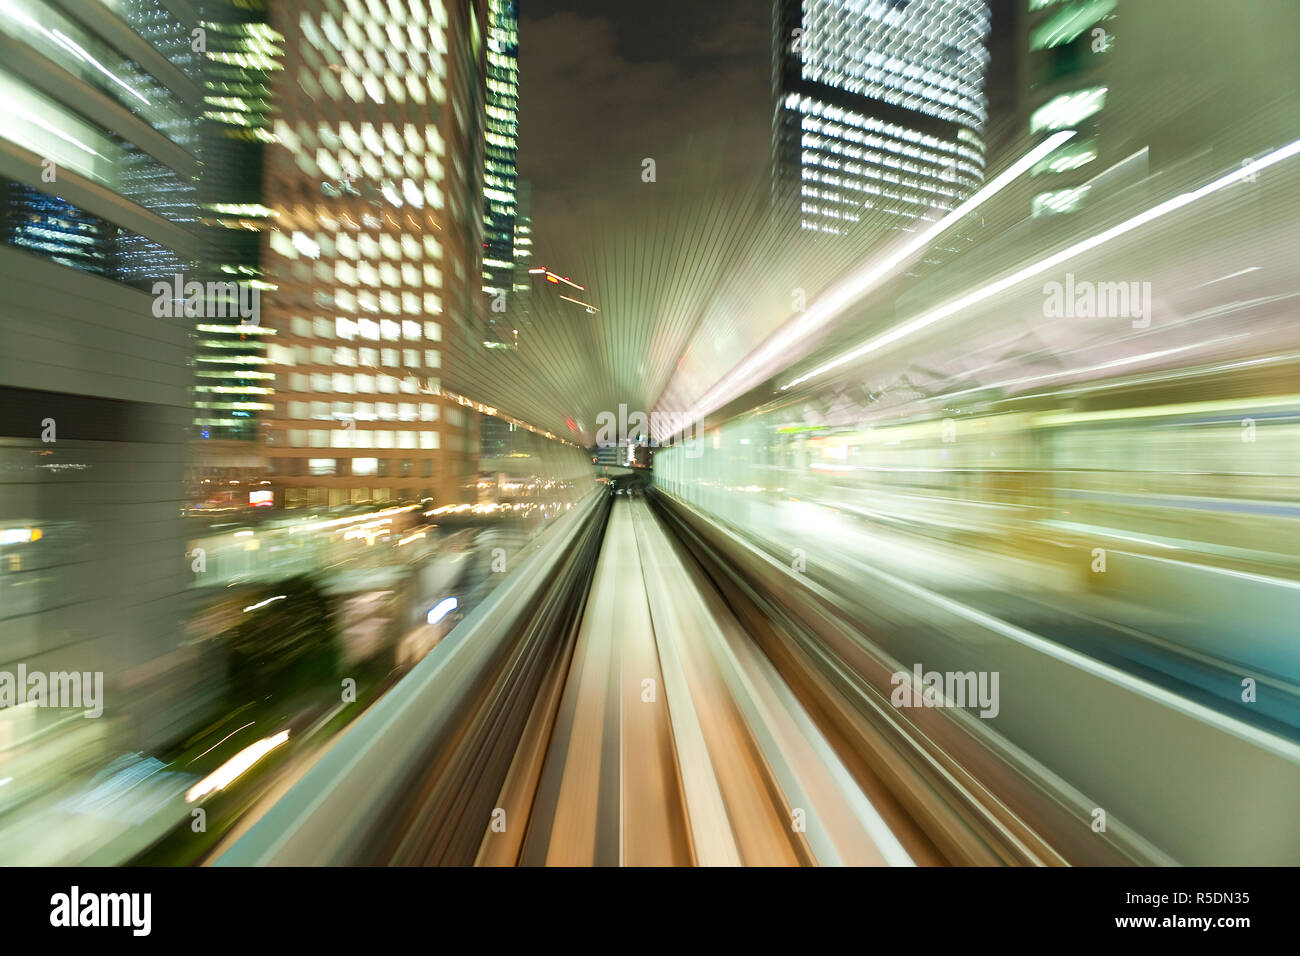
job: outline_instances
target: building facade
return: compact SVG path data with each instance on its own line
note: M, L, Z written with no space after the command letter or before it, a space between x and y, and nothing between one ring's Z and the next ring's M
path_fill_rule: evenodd
M189 274L198 256L196 183L200 174L198 117L203 108L198 54L193 47L198 21L179 19L167 5L152 3L69 3L11 0L0 10L0 314L0 670L104 672L104 720L76 720L75 734L98 737L109 749L141 749L163 741L201 701L191 693L197 664L184 634L184 592L191 573L181 512L191 403L192 318L161 314L154 284ZM18 772L29 740L67 720L67 711L24 707L0 709L1 776L13 778L11 798L42 779L40 767Z
M487 67L485 90L485 136L483 289L489 300L487 342L511 344L516 309L513 301L517 258L515 252L519 207L519 186L517 172L519 120L518 0L488 0Z
M1077 134L1034 168L1033 216L1044 217L1085 209L1163 170L1194 169L1206 177L1228 171L1291 141L1300 73L1294 67L1294 37L1300 10L1294 5L1222 4L1207 0L1026 0L1021 33L1022 127L1035 136L1066 128Z
M201 126L204 168L200 184L202 280L254 286L260 293L266 289L261 259L265 232L272 219L272 211L264 201L263 169L267 147L272 141L270 110L272 76L281 69L281 37L269 26L267 4L253 0L210 0L205 6L203 65L204 103ZM258 415L271 410L272 374L265 367L267 330L229 308L211 308L196 330L196 432L202 442L256 443Z
M531 323L531 295L532 283L529 271L532 263L533 249L532 220L531 215L532 185L529 180L521 179L517 181L517 198L513 245L514 273L513 278L514 300L512 310L517 320L516 328L527 330Z
M273 331L266 350L275 381L274 408L262 426L265 450L277 503L289 508L432 499L439 503L458 500L474 471L474 423L441 393L445 360L465 354L464 343L481 339L483 211L483 79L487 5L469 0L422 0L389 7L357 0L309 0L273 6L271 26L284 38L284 70L276 73L272 91L274 144L267 150L266 194L275 224L266 233L267 290L262 300L263 323Z
M282 37L269 26L269 0L204 0L202 49L204 104L200 125L204 166L199 186L201 260L197 276L214 292L195 328L194 425L187 493L195 510L237 512L262 504L266 467L260 443L259 422L273 407L274 375L268 368L266 345L271 331L260 324L260 316L241 316L240 303L250 307L254 288L259 298L266 289L262 252L273 211L266 205L263 175L266 148L273 140L270 113L272 76L282 68Z
M1114 99L1112 73L1118 0L1028 0L1020 20L1022 111L1022 125L1035 138L1066 129L1076 134L1031 169L1035 187L1030 215L1037 218L1071 212L1085 205L1094 188L1090 180L1122 158L1123 138L1108 121L1115 111L1106 108ZM1145 174L1145 166L1133 174Z
M510 293L514 266L514 235L517 211L517 163L519 119L518 0L488 0L488 21L486 63L485 106L484 255L483 270L484 290L490 294Z
M982 132L986 117L984 86L990 13L985 0L775 0L773 18L773 198L777 209L807 234L842 235L867 219L886 231L906 228L917 219L937 219L977 189L983 180L985 158Z

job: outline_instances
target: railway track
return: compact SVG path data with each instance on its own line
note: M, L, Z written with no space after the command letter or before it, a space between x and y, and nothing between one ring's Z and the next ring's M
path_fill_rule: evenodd
M488 830L476 862L493 865L684 865L911 864L912 857L813 721L710 584L640 497L615 503L563 688L543 695L557 704L547 745L522 748L499 803L527 814L522 837Z

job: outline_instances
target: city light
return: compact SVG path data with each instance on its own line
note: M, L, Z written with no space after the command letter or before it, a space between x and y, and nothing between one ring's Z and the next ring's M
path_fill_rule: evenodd
M1138 228L1170 214L1236 183L1249 179L1260 171L1300 153L1299 139L1202 186L1169 199L1119 224L1071 245L1064 250L1042 259L959 299L911 320L788 382L781 389L786 390L855 360L944 319L959 314L965 309L994 295Z
M257 742L242 750L189 789L185 796L186 802L192 803L212 794L225 789L272 751L289 740L289 731L285 730Z
M0 853L0 875L13 874L6 938L91 926L191 950L226 913L271 912L240 936L267 950L370 946L406 914L471 914L476 881L418 874L427 867L656 868L668 892L646 895L602 878L582 899L618 940L643 934L626 914L654 906L657 937L700 940L671 918L679 868L702 867L734 897L737 867L762 867L768 897L789 900L779 870L821 866L820 910L842 890L888 914L867 939L884 947L932 926L979 926L994 945L1059 936L1111 946L1131 929L1187 929L1250 946L1244 931L1288 925L1287 875L1300 859L1300 70L1300 4L1245 0L789 0L647 4L501 0L0 0ZM501 929L533 930L576 906L511 887Z
M434 625L440 623L449 614L458 608L458 599L454 597L450 597L441 601L428 612L427 619L427 624Z

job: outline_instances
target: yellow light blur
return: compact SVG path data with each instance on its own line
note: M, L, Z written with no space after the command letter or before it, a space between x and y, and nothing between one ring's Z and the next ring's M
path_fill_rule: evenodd
M242 750L192 787L186 793L186 801L192 803L212 793L222 790L253 766L274 749L287 741L289 737L289 730L284 730L270 737L264 738Z

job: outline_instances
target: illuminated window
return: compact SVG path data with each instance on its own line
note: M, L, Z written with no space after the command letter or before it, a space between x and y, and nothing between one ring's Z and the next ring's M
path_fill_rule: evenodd
M1039 194L1033 198L1032 214L1035 218L1058 214L1076 210L1081 204L1090 187L1085 185L1072 189L1058 190Z
M1051 16L1032 32L1029 46L1031 50L1047 49L1071 43L1087 29L1112 12L1117 5L1117 0L1084 0L1065 8ZM1110 37L1106 38L1103 49L1109 49Z
M1096 147L1091 143L1068 143L1036 164L1033 169L1034 176L1044 173L1061 173L1071 171L1089 163L1097 158Z
M1049 101L1034 112L1031 117L1031 133L1043 130L1053 131L1075 127L1084 120L1098 112L1104 107L1107 90L1103 85L1060 95Z

